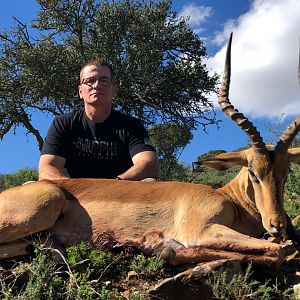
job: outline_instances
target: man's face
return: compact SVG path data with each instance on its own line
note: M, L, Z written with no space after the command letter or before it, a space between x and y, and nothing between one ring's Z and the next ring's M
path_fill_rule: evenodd
M112 83L111 73L109 68L105 66L99 66L89 65L84 68L81 72L81 83L79 86L79 95L86 105L98 106L102 106L105 104L111 104L112 100L116 94L117 89L115 84Z

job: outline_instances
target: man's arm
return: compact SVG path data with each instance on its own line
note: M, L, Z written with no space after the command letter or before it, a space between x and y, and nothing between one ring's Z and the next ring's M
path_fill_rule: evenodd
M66 179L70 177L64 169L65 163L66 162L65 158L56 155L46 154L42 154L40 158L38 170L39 172L39 180L44 179Z
M140 152L133 156L132 160L133 162L133 166L123 173L118 175L119 178L126 180L141 180L147 178L152 178L159 179L159 163L158 158L156 152L152 151L142 151L144 152Z

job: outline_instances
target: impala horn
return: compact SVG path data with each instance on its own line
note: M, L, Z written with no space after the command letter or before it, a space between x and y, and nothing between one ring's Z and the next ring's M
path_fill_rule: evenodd
M267 154L266 146L259 132L253 124L241 113L236 109L232 105L229 99L229 91L231 71L231 54L232 34L231 32L227 48L223 79L218 95L218 102L223 112L232 120L239 126L241 127L243 131L247 134L249 138L253 148L258 152L262 154Z
M288 149L291 143L298 133L300 129L300 115L298 115L295 120L292 121L283 133L275 148L277 152L283 153L287 152ZM298 79L300 85L300 46L299 49L299 53L298 72Z

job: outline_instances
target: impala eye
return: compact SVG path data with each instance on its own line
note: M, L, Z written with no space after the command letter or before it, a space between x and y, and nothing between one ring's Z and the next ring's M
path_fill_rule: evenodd
M248 169L249 174L251 181L256 182L254 183L259 183L259 180L258 179L252 170Z

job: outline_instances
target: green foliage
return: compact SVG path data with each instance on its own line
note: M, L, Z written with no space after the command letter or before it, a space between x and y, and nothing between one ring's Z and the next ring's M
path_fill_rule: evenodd
M176 159L173 157L171 158L165 158L160 160L161 174L161 180L171 180L180 181L210 185L214 188L219 188L223 186L233 179L237 174L240 171L241 167L237 166L225 171L216 170L208 167L202 166L193 165L193 172L189 166L183 163L178 163ZM199 156L197 160L199 161L211 158L219 154L227 151L221 150L211 150Z
M183 163L179 163L176 158L172 157L168 158L166 158L160 159L160 180L163 181L186 181L186 178L187 174L190 170L189 166Z
M26 263L20 264L20 271L28 276L28 281L26 285L23 289L21 293L23 299L55 299L59 295L61 295L61 290L63 286L62 279L56 274L57 270L56 266L49 252L45 250L38 246L36 246L36 252L37 256L33 259L31 263Z
M107 288L103 287L102 287L98 295L97 299L106 300L125 300L125 296L124 298L116 289L108 290ZM87 299L91 299L89 298L84 298Z
M285 200L284 204L285 210L292 220L293 219L294 219L300 215L300 184L299 186L300 178L300 166L292 164L290 167L291 170L286 183L285 188ZM297 223L298 224L294 224L297 229L299 229L300 227L300 222L299 217Z
M68 283L68 299L86 299L121 300L125 300L125 298L119 293L117 289L108 289L104 286L102 286L100 281L91 279L89 269L87 272L73 273L74 279Z
M31 121L31 115L37 112L57 115L68 111L81 104L76 88L79 80L79 71L82 64L91 59L100 58L106 59L115 68L119 84L118 94L113 103L123 112L136 116L147 125L152 126L158 122L183 124L190 129L201 123L203 127L216 123L212 102L206 96L215 91L217 75L210 76L203 60L207 54L202 40L193 31L186 20L172 10L172 2L168 0L122 1L77 0L70 1L58 0L37 0L40 8L37 18L29 25L16 20L16 27L0 33L0 138L16 126L23 126L36 137L40 149L43 141L38 128L34 127Z
M87 243L83 242L79 244L71 246L67 248L67 259L68 263L73 265L78 263L87 258L91 250L91 246Z
M240 170L240 167L235 167L225 171L221 171L213 169L206 167L198 167L194 172L190 173L187 174L186 182L190 182L204 184L210 185L214 188L219 188L223 186L233 179L237 174Z
M88 256L91 262L92 267L100 269L104 269L105 268L110 264L111 264L120 259L121 255L113 255L111 252L107 251L102 251L94 249L92 249L92 250Z
M143 255L137 255L124 258L128 263L123 263L123 278L115 277L98 276L97 268L83 267L79 270L68 264L64 256L60 253L62 260L59 264L54 259L52 250L46 249L39 245L36 245L36 257L31 262L21 263L14 263L14 273L18 269L16 279L11 279L12 275L6 277L1 274L0 281L0 299L36 299L47 300L55 299L59 300L64 299L92 299L123 300L127 299L134 300L143 300L148 299L146 291L139 290L140 286L150 286L155 283L162 273L162 263L156 257L148 258ZM249 264L244 274L234 274L213 272L206 283L212 288L215 299L230 299L234 300L245 299L292 299L283 297L291 295L291 290L280 290L276 283L274 284L264 278L260 281L255 280L253 276L254 272ZM133 283L124 278L130 269L137 272L139 277L137 285L133 286ZM89 255L89 245L79 244L79 252ZM78 259L89 260L87 256L80 257L75 254L74 247L68 251ZM123 293L124 289L129 292L125 298ZM273 271L274 275L278 274L278 270ZM163 274L166 276L171 276L171 274ZM286 287L283 284L281 288Z
M173 180L181 181L184 180L185 174L187 168L184 164L178 163L178 159L181 153L185 146L189 143L192 138L192 134L190 130L184 125L171 124L158 124L147 130L149 134L151 140L153 144L156 148L160 159L160 178L162 181Z
M198 155L197 161L200 161L209 159L219 154L227 152L224 150L209 150L209 151L199 156Z
M282 299L283 295L289 292L288 290L283 292L277 289L273 285L272 287L268 285L268 282L264 283L260 283L260 282L251 278L252 272L252 268L251 264L249 264L244 274L234 274L230 276L227 272L213 272L209 279L207 283L212 289L213 294L216 299L233 300L256 299L265 300Z
M130 261L133 257L126 257L126 263L121 263L122 270L118 270L121 276L116 276L116 263L109 272L105 273L111 266L112 262L116 262L120 256L98 250L85 243L80 244L72 246L67 249L68 255L66 259L60 252L55 251L56 257L54 260L54 250L45 248L41 245L35 243L36 253L36 257L29 262L14 264L14 268L18 268L18 278L22 278L22 280L12 280L10 275L7 277L0 276L0 299L57 299L67 299L74 300L81 299L126 300L123 295L124 287L129 291L129 300L142 300L146 299L142 293L136 287L132 292L130 286L126 287L126 281L124 278L129 270ZM143 265L150 270L150 263ZM62 259L58 265L57 255ZM115 280L114 286L110 283ZM67 262L72 260L72 265ZM118 284L119 279L122 283ZM156 271L152 270L152 274Z
M285 193L285 199L284 206L286 213L291 217L289 218L293 219L300 216L300 194L292 193L293 194ZM300 226L297 226L298 229Z
M175 157L177 152L184 147L189 143L193 136L190 130L186 127L182 125L172 124L158 124L149 129L148 130L151 140L154 145L157 149L160 157Z
M142 294L136 291L134 291L130 294L129 299L130 300L148 300L149 298Z
M230 181L237 175L241 168L241 167L237 166L225 171L222 171L207 167L194 165L194 173L189 174L188 182L191 182L205 184L212 186L214 188L219 188L225 185ZM223 150L211 150L197 157L197 161L201 161L211 159L219 154L227 152Z
M296 194L300 195L300 167L299 165L291 164L290 169L290 173L287 181L285 187L285 191L288 193L298 193Z
M79 243L81 244L71 246L67 248L67 260L70 265L82 264L80 263L85 262L87 267L92 270L97 270L97 274L103 274L103 271L108 269L109 267L113 268L118 269L117 263L122 257L122 253L120 254L113 255L111 252L107 251L98 250L93 247L89 244L84 242Z
M0 299L7 300L13 299L14 297L13 289L14 285L14 282L8 283L4 280L0 279Z
M130 264L130 269L134 271L140 275L142 275L146 277L152 277L158 274L161 270L163 266L163 261L158 258L157 256L153 257L147 257L142 254L138 255L136 255Z
M0 191L1 191L10 187L17 186L22 184L28 181L36 181L38 178L38 173L37 169L25 168L17 171L16 173L12 174L0 174Z

